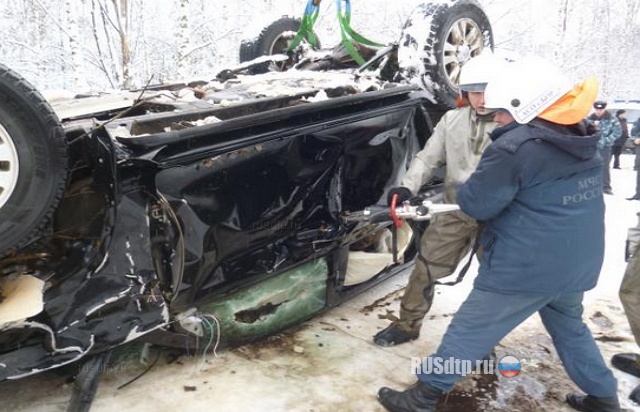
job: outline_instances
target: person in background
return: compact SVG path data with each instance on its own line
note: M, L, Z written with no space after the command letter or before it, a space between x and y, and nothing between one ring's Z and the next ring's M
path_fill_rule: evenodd
M629 136L627 124L626 113L625 109L617 110L615 115L620 124L621 129L621 133L620 137L615 140L612 146L613 164L613 169L620 169L620 156L627 140Z
M438 123L423 149L413 159L400 187L392 187L388 193L388 203L395 193L399 204L415 195L422 186L427 183L439 167L445 166L445 202L455 203L455 189L473 172L484 150L491 142L489 134L495 127L490 114L484 107L484 88L488 79L498 65L506 61L490 54L483 54L469 60L461 69L459 85L462 98L469 102L462 107L448 111ZM472 249L478 230L478 222L461 212L457 212L441 216L427 227L421 239L421 251L404 292L400 307L400 317L374 336L374 343L384 347L398 345L418 338L423 319L432 306L436 280L452 274L461 260Z
M635 194L626 200L640 200L640 117L634 123L631 132L631 137L630 142L635 154L634 170L636 170L636 183Z
M493 142L485 151L476 170L458 190L457 199L461 210L484 224L480 239L481 248L479 272L469 295L453 318L435 354L424 360L424 366L445 360L475 363L511 331L537 311L568 374L585 394L568 394L566 400L572 408L586 412L620 412L616 379L605 363L590 331L582 319L584 292L596 286L604 256L604 203L601 180L603 163L598 153L598 135L588 135L588 124L584 121L597 94L597 82L593 77L576 86L570 85L559 71L546 62L518 60L487 83L485 106L497 110L495 118L503 125L490 134ZM463 373L440 374L417 371L418 383L402 392L383 387L378 392L379 402L388 410L394 412L434 412L440 395L451 390ZM427 371L436 371L426 366Z
M599 100L593 104L594 112L588 118L598 130L599 139L598 144L599 153L602 158L604 163L602 180L604 194L613 194L611 185L609 164L611 160L611 148L615 140L619 138L621 134L620 124L614 116L606 110L607 102Z
M625 311L633 335L637 345L640 346L640 221L638 225L629 229L625 254L626 259L628 263L625 272L620 288L619 293L620 299ZM614 355L611 360L612 366L635 377L640 378L640 355L633 353L620 353ZM640 384L630 392L629 398L637 403L640 403Z

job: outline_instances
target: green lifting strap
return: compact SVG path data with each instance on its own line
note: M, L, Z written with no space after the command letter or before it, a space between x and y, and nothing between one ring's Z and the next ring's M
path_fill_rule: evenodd
M308 0L308 2L302 17L300 27L296 35L287 48L287 52L291 51L299 45L303 38L306 39L309 44L315 48L319 47L318 39L313 30L316 21L319 15L319 7L321 0Z
M354 44L354 43L377 48L385 46L383 45L372 41L357 33L350 25L351 13L351 9L350 0L336 0L337 12L338 18L340 25L342 42L348 52L357 64L362 65L366 62L359 53ZM345 2L345 9L343 14L342 6L342 2Z

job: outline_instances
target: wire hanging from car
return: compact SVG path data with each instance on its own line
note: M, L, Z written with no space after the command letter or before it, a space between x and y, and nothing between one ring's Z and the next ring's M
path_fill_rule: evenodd
M210 314L202 314L197 317L201 320L204 329L208 335L209 339L207 343L202 352L202 359L198 366L197 370L202 370L206 361L206 356L213 343L213 349L212 350L214 357L218 357L217 353L217 349L220 343L221 333L220 322L214 315ZM215 345L213 342L214 334L215 332ZM215 324L215 331L214 328L214 322Z
M156 357L152 363L142 372L136 376L132 379L121 385L116 388L116 390L119 390L125 387L134 382L143 376L151 370L159 360L161 352L162 351L158 350L157 353Z
M205 317L209 317L210 318L215 322L216 326L216 342L213 348L213 353L216 358L218 356L216 351L219 346L221 338L221 331L220 322L214 315L210 314L206 314Z

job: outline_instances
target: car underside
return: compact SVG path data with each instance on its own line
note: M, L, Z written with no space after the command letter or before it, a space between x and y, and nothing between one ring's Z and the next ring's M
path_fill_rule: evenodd
M97 355L136 339L167 346L182 347L190 340L214 335L225 346L258 339L308 319L412 265L424 222L396 229L391 222L349 219L369 207L386 205L387 189L399 184L412 158L424 145L440 117L449 109L456 93L445 102L424 74L397 64L404 47L421 53L426 46L412 42L392 45L372 54L365 67L346 63L340 47L323 54L294 53L261 56L220 73L212 80L150 86L141 90L77 95L70 99L47 99L14 71L0 66L0 96L5 103L0 112L0 273L0 380L16 379ZM418 15L459 11L467 22L472 0L419 8ZM438 176L422 188L426 199L437 200L442 189ZM458 20L446 19L444 35L452 31ZM206 326L212 317L220 326L219 333ZM490 34L479 46L493 44ZM410 39L410 24L403 38Z

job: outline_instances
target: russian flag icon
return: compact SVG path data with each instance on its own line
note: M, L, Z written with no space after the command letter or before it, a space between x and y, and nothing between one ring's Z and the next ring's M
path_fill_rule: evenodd
M521 369L521 365L519 359L513 356L505 356L499 361L498 369L501 375L507 378L512 378L518 375Z

